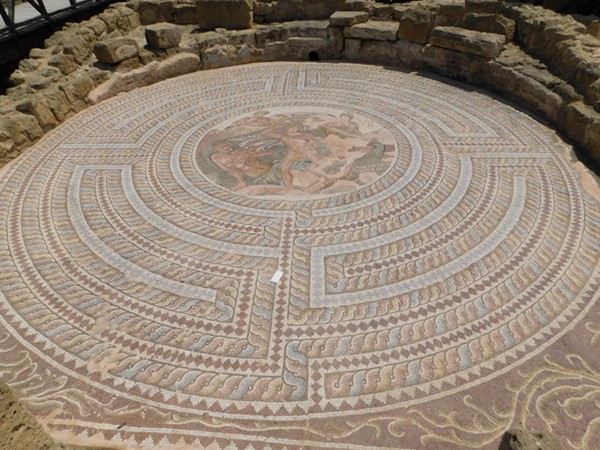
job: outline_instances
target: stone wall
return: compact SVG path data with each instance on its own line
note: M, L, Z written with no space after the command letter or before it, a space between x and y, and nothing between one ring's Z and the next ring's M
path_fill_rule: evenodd
M32 49L28 58L21 61L18 68L11 76L11 80L15 87L8 89L7 94L0 97L0 164L4 164L13 159L45 133L74 114L87 107L89 103L87 96L92 89L111 77L111 71L95 65L93 50L95 44L109 36L123 36L139 28L140 23L138 14L124 4L115 4L97 16L77 24L69 24L46 40L43 49L36 48Z
M596 161L600 161L600 42L597 38L598 18L571 18L539 7L491 0L421 0L392 5L363 0L282 0L271 2L243 0L138 0L114 5L101 14L87 21L69 25L49 38L42 49L34 49L11 77L14 85L0 101L0 163L8 162L55 126L89 105L121 93L189 72L260 61L324 59L340 59L428 70L489 89L539 115L579 145ZM220 17L221 2L227 2L227 18ZM290 20L309 17L316 20Z
M524 0L524 2L541 6L565 14L593 14L600 15L600 5L597 0Z
M256 23L266 23L283 22L295 20L321 20L326 19L334 12L340 8L345 4L344 0L276 0L272 1L266 0L254 0L254 17Z

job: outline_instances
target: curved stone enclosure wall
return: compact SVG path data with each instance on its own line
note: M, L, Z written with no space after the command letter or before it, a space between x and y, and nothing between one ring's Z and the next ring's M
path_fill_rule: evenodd
M48 131L88 105L127 91L189 72L260 61L324 59L341 59L432 71L488 89L539 115L583 148L595 161L600 162L600 44L598 18L574 18L529 5L488 0L423 0L394 5L358 0L280 0L271 2L243 0L139 0L113 5L91 20L68 25L47 39L44 49L34 49L10 77L15 85L0 100L0 164L6 164Z

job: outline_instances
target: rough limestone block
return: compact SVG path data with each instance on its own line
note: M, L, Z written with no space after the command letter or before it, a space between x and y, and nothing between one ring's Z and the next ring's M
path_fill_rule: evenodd
M58 125L58 121L46 103L41 98L32 96L19 103L16 107L17 111L30 114L36 118L39 125L46 131L53 128Z
M113 6L119 13L123 17L119 22L119 26L125 26L120 30L124 31L128 28L132 30L140 25L139 13L138 15L133 9L121 4L117 6Z
M173 14L175 23L182 25L194 25L198 23L197 9L195 5L180 4L182 5L175 5Z
M398 34L398 38L404 40L424 44L428 42L430 33L434 26L435 22L436 14L430 11L417 9L408 9L402 16L400 20L400 25Z
M469 12L486 13L495 13L499 11L502 5L499 0L466 0L465 3L466 10Z
M501 449L510 450L527 450L532 449L555 450L562 450L563 447L557 438L545 432L532 432L519 428L515 428L507 431L503 437Z
M80 64L84 64L91 53L91 44L94 40L86 40L79 35L75 33L68 33L71 35L65 37L66 42L63 43L63 50L64 54L68 55L72 55L77 63Z
M275 3L270 2L256 1L253 5L253 11L255 22L257 16L265 16L273 12L275 8Z
M106 32L107 28L105 22L101 20L96 17L93 17L87 21L85 25L86 26L92 30L93 30L96 35L99 36Z
M87 40L77 33L74 27L65 28L63 30L53 33L49 38L44 41L44 46L47 48L53 47L62 48L64 54L72 55L78 64L83 64L90 55L95 39ZM92 29L88 30L93 33Z
M276 27L281 31L280 40L284 40L290 37L324 38L324 39L328 38L329 23L325 20L312 20L310 21L294 21L281 24ZM268 25L266 29L270 28Z
M361 46L363 42L359 39L345 39L343 53L343 58L350 60L359 60Z
M28 80L28 75L22 71L18 69L17 69L10 75L9 79L12 85L14 86L18 86L24 83Z
M90 77L86 76L79 76L71 80L70 80L59 85L59 87L64 93L67 99L71 105L76 107L83 106L80 102L85 102L88 93L94 88L94 84Z
M238 31L234 31L229 34L228 39L228 44L236 46L236 45L240 45L247 44L252 46L256 46L256 30L242 30Z
M15 111L5 114L0 114L0 136L3 136L13 142L18 146L24 146L36 140L42 136L44 132L35 116L27 112L25 113Z
M268 43L278 41L282 41L288 38L289 34L287 30L283 30L280 24L271 24L260 28L256 30L256 44L260 47L264 47Z
M358 24L344 29L344 34L345 38L374 40L381 41L397 41L397 36L399 24L397 22L369 21L362 24Z
M52 80L44 77L36 75L29 79L27 84L32 88L38 90L42 90L48 88L52 82Z
M74 60L73 56L61 54L58 54L51 57L48 61L48 65L55 67L63 74L66 75L75 71L78 67Z
M600 20L596 20L586 23L587 30L586 32L590 35L598 39L600 39Z
M103 63L114 64L135 57L139 55L139 48L136 41L130 38L120 37L105 40L97 43L94 47L94 52L99 62Z
M188 53L181 53L170 57L165 60L160 62L156 71L156 75L159 81L162 80L197 71L200 66L201 61L197 55Z
M157 3L150 1L141 1L138 6L138 13L140 17L140 21L142 25L150 24L154 23L158 20L158 16L159 6Z
M61 74L60 70L54 67L45 67L40 70L39 69L39 74L45 77L50 79L54 82L59 80L61 76Z
M515 69L497 64L493 60L490 67L490 76L493 88L507 98L536 112L554 122L558 121L560 117L563 104L562 98L537 79ZM518 85L518 89L514 88Z
M146 26L145 33L146 41L151 48L158 49L166 49L176 47L179 45L182 36L180 28L176 25L164 22Z
M500 15L492 14L469 13L464 16L463 25L465 28L477 31L499 34L505 36L507 42L512 41L515 33L515 21Z
M117 10L113 8L109 8L97 16L100 19L105 22L107 28L107 32L110 33L117 30L124 31L129 31L129 21L123 18Z
M391 20L394 13L394 9L392 5L377 3L373 4L372 16L378 20Z
M372 1L360 0L346 0L339 5L337 9L341 11L362 11L367 12L371 14L373 9L373 5Z
M504 37L496 34L479 32L456 27L437 27L432 30L429 43L435 46L492 59L497 57L500 53L504 45Z
M475 55L439 47L426 45L423 49L423 60L422 58L423 67L448 77L471 83L480 83L482 73L485 73L485 68L487 60Z
M252 27L253 19L253 6L251 0L197 0L197 13L199 21L199 28L205 30L210 30L218 28L237 29L247 29Z
M464 2L458 1L453 1L455 2L441 3L439 4L439 8L437 12L439 16L452 17L462 17L465 12L465 6Z
M344 47L344 42L345 40L343 34L343 28L335 27L330 27L327 29L328 35L328 39L330 39L334 44L336 55L339 55L338 58L341 58Z
M364 23L368 21L369 17L369 13L362 11L338 11L333 14L329 17L329 22L331 26L342 27L346 27L355 25L360 23Z
M55 88L49 90L44 93L44 101L48 106L60 124L62 122L72 114L71 108L67 98L63 91L59 90L56 86Z
M568 137L574 140L581 139L585 134L587 128L594 120L595 115L593 109L586 105L581 100L567 105L563 109L561 119L562 128L567 136Z
M419 67L422 57L423 45L402 40L394 42L380 41L364 41L349 39L345 42L344 54L344 58L352 60L377 64L391 64L414 68Z
M398 21L399 21L404 13L409 9L411 9L409 5L405 4L393 4L393 12L392 19Z
M18 399L17 395L2 381L0 381L0 431L1 435L0 446L4 449L57 449L64 446L55 442L45 431L40 424Z
M33 48L30 50L29 57L31 59L42 59L48 57L52 50L48 49Z
M327 39L315 37L292 37L282 42L275 42L266 44L265 49L265 59L270 60L299 60L301 61L310 59L311 55L315 55L319 59L332 59L341 55L336 54L335 43Z
M256 61L263 60L265 49L258 49L254 46L246 44L242 44L241 46L225 45L217 45L203 51L201 55L204 70L209 69L232 66L233 65L244 64Z
M198 53L204 50L213 46L220 45L225 45L228 41L227 37L223 34L212 31L193 35L194 37L195 45L198 49Z
M587 93L586 97L589 99L593 106L596 111L600 111L600 78L598 80L590 84Z
M226 44L227 45L219 45L211 47L201 53L203 66L202 69L205 70L231 66L237 64L237 52L235 46Z
M195 71L200 67L200 59L197 55L189 53L181 53L170 57L160 62L154 61L144 67L122 74L116 71L109 80L92 90L88 95L89 102L94 104L123 92L128 92L134 89L152 84L165 79L174 77Z
M600 163L600 122L594 122L587 127L584 138L583 145L590 157L598 163Z

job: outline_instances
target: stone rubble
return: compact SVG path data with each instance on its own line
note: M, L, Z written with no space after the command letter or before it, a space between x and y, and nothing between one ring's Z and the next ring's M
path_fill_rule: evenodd
M350 27L357 24L367 22L369 18L369 13L362 11L338 11L330 15L329 22L332 27Z
M197 0L196 5L197 11L198 25L201 30L211 30L216 28L241 29L251 28L253 23L253 6L251 0Z
M534 432L519 428L512 428L506 432L500 447L499 450L563 450L563 447L556 437L544 432Z
M402 15L399 20L400 26L398 37L401 40L406 40L419 43L426 44L429 42L429 37L432 30L436 23L436 14L434 11L415 9L407 9Z
M193 71L264 61L321 59L326 60L341 59L427 70L479 86L501 95L545 119L581 147L596 161L600 161L600 39L600 19L564 16L540 7L494 0L418 0L400 4L388 5L368 0L218 0L134 0L112 5L99 15L76 24L68 24L45 41L44 49L34 49L11 76L13 85L0 100L0 164L5 164L17 156L49 130L90 104L130 90Z
M181 29L177 26L173 24L163 22L146 26L145 29L145 37L149 46L154 49L167 49L177 47L181 40Z
M344 28L344 36L348 38L368 40L387 41L396 41L399 28L399 24L394 21L387 22L377 21L367 21L367 22Z
M499 34L505 36L505 42L511 42L514 37L516 25L514 21L498 14L486 14L470 12L464 15L463 24L464 28L477 31Z
M130 38L122 37L118 37L116 38L106 39L95 44L93 50L96 57L100 63L113 64L117 64L121 62L139 56L139 48L136 41Z
M446 27L438 26L432 30L429 41L431 45L487 58L491 59L497 57L500 53L504 45L504 38L497 34L475 31L457 27Z

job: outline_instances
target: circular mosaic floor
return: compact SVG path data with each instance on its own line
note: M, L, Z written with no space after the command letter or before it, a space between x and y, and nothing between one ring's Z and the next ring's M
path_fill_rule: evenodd
M465 448L497 447L501 433L511 425L550 428L579 449L600 439L597 420L600 395L598 292L600 281L600 196L587 194L564 155L567 147L554 133L521 112L482 93L413 74L360 65L272 63L196 73L124 95L88 109L48 135L13 166L0 182L0 372L56 437L74 441L125 446L213 448ZM555 406L563 409L560 420L552 420Z

